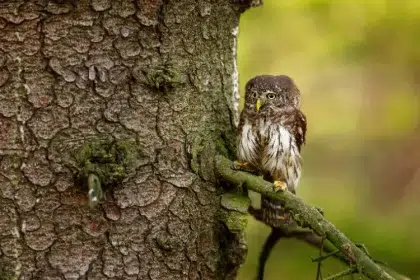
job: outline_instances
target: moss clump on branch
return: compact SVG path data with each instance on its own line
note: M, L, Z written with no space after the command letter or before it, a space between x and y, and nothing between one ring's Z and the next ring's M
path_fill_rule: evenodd
M222 207L220 217L221 220L232 233L240 233L244 231L247 225L247 218L248 208L250 204L250 198L241 195L230 193L226 193L221 196L221 205Z

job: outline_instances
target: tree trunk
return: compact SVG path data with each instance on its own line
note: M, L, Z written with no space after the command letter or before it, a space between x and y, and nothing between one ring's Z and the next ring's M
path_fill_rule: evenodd
M31 1L3 1L0 5L0 191L0 277L14 277L20 279L233 279L246 254L240 235L230 232L220 218L226 213L220 205L221 188L216 182L213 171L213 156L217 151L226 152L233 135L237 100L236 39L239 16L244 7L227 0L208 1L204 0L138 0L134 2L125 0L57 1L35 0ZM82 150L99 141L106 143L135 142L140 151L117 183L104 185L104 199L95 209L87 206L88 189L84 183L87 163L106 164L90 158L75 160Z

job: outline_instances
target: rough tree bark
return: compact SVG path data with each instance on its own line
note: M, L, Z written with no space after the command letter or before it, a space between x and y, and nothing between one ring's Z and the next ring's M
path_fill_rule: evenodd
M0 262L2 277L26 279L232 279L247 252L238 235L233 233L221 222L220 189L215 182L212 164L216 148L227 146L233 132L235 119L233 96L237 95L236 40L239 16L247 4L223 0L138 0L6 1L0 3ZM76 171L68 165L75 151L92 141L135 141L142 153L131 166L134 171L123 178L123 182L105 191L105 202L93 209L87 207L87 189L75 181Z

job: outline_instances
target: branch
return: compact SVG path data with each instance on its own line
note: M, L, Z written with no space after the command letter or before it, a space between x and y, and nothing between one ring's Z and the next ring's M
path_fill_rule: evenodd
M350 265L357 267L358 272L365 275L370 279L377 280L392 280L395 278L392 277L369 257L365 252L360 249L353 243L331 223L323 217L319 210L312 206L307 205L302 199L294 195L290 191L280 192L275 192L275 188L273 184L249 173L241 171L236 171L231 168L233 163L225 157L218 155L215 159L215 166L219 176L236 185L243 184L246 188L254 191L274 199L282 201L287 211L292 214L295 221L302 227L309 227L317 234L324 237L334 245L345 257Z

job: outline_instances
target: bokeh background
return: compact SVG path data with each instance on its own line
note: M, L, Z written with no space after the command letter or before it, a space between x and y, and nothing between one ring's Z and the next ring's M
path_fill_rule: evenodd
M420 107L420 0L341 0L337 1L311 0L282 1L278 0L264 0L264 6L248 10L241 18L238 55L240 82L242 93L247 80L258 74L288 74L295 80L302 93L303 110L308 118L307 144L303 151L304 170L298 193L308 202L324 209L326 217L334 223L353 240L365 244L373 257L387 263L393 268L415 279L420 279ZM294 240L282 240L275 248L266 267L266 280L291 279L315 279L316 265L311 262L310 256L317 256L318 252L304 244ZM249 249L247 260L239 275L237 280L253 280L256 273L258 254L270 229L250 218L247 234ZM334 274L345 267L337 262L329 261L323 267L323 275Z

